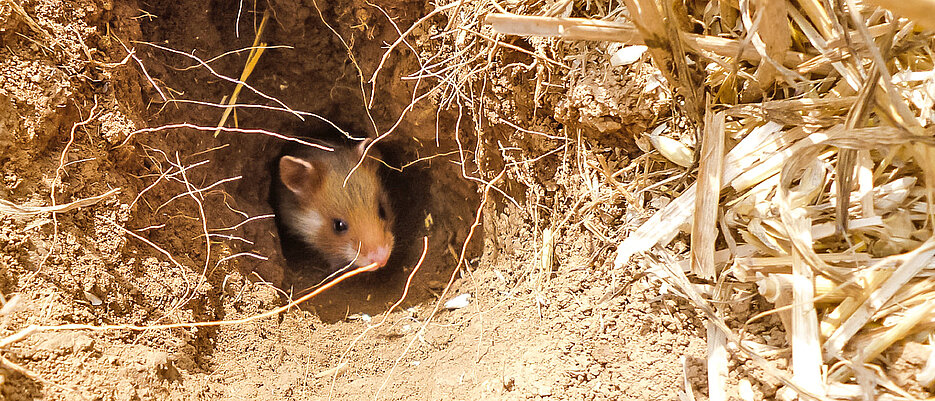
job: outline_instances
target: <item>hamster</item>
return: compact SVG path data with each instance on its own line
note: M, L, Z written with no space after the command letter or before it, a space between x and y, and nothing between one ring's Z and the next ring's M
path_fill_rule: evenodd
M280 232L315 250L325 261L333 272L346 267L376 266L370 270L375 270L386 265L395 243L392 229L394 217L385 191L378 175L378 161L374 160L373 152L367 152L370 156L345 180L363 154L367 141L352 147L334 146L334 152L306 146L298 146L284 151L274 163L272 198L280 226Z

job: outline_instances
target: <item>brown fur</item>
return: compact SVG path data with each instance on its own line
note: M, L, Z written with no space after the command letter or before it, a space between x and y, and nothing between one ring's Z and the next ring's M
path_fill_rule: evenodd
M279 159L279 203L278 207L282 224L322 254L333 268L339 268L350 264L356 258L355 265L359 266L369 253L380 247L393 248L394 237L391 231L393 214L386 195L377 173L378 162L369 157L344 183L345 179L360 159L363 149L362 145L352 148L337 148L332 152L306 147L288 153ZM344 220L348 229L342 233L334 231L334 219ZM313 217L314 213L319 214L321 225L312 228ZM380 206L385 210L384 218L379 217Z

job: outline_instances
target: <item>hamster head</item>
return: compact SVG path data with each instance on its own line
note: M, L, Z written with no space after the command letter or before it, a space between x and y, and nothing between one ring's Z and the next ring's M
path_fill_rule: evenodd
M393 218L388 199L376 172L376 161L367 160L351 174L351 170L357 163L362 153L362 146L351 149L337 149L333 152L317 151L300 155L284 155L279 160L279 178L292 197L290 210L283 210L283 220L291 231L323 255L333 269L339 269L348 266L361 267L373 264L378 268L386 265L394 244L394 237L391 231Z

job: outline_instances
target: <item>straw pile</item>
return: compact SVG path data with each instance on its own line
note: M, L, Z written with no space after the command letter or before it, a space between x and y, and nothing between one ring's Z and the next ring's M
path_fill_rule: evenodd
M708 395L713 401L747 393L727 382L729 354L750 361L783 385L777 396L784 399L915 398L928 396L935 377L935 274L932 203L935 186L935 76L931 30L935 28L935 1L880 2L891 10L852 0L787 0L683 2L624 0L624 5L602 19L568 18L575 3L560 0L535 15L518 15L524 6L486 14L482 19L497 34L644 45L696 129L695 150L674 139L652 141L661 154L692 172L695 182L639 226L617 246L616 268L635 261L645 264L649 271L708 315ZM774 304L788 336L782 347L774 348L725 319L731 304L747 302L754 290ZM686 255L674 255L663 247L682 230L690 230L691 246ZM911 349L921 353L923 362L907 363L901 352ZM787 358L791 361L780 369L774 361Z

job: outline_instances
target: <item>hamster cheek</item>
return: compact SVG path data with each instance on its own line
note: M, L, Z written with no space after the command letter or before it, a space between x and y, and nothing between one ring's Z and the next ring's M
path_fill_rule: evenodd
M342 254L345 256L346 260L351 261L356 265L361 265L360 261L363 256L359 254L357 247L349 245L344 245L341 250Z
M308 239L316 239L320 230L324 224L324 218L317 212L313 210L304 210L295 215L294 228Z

